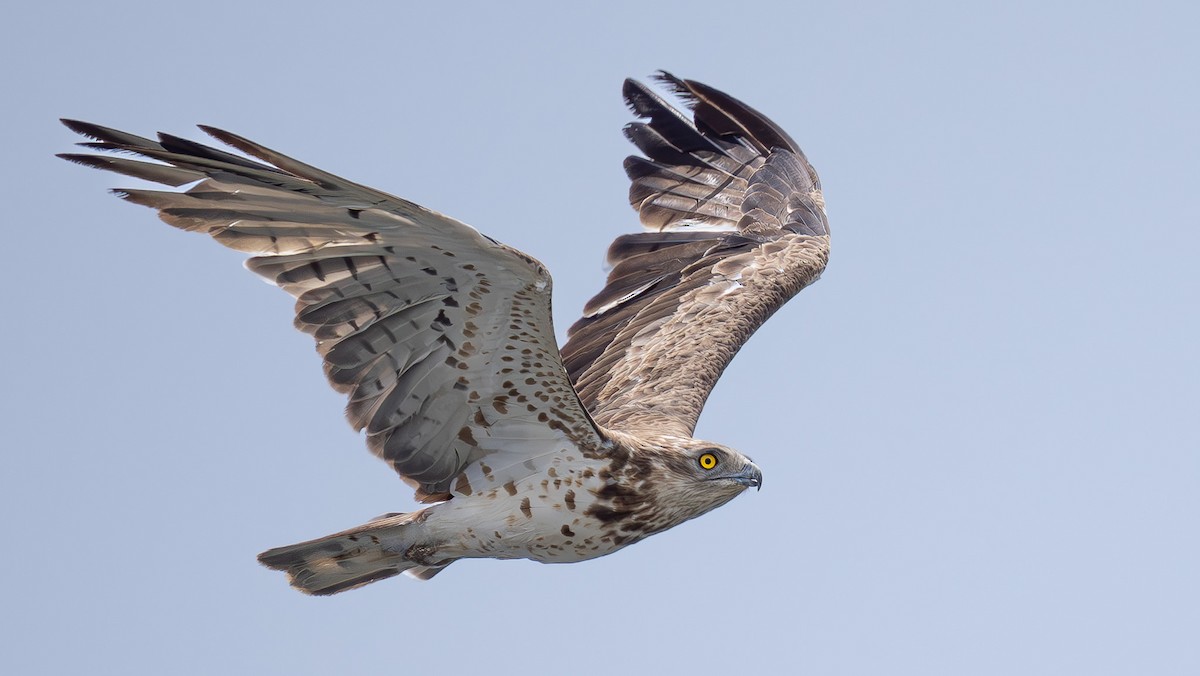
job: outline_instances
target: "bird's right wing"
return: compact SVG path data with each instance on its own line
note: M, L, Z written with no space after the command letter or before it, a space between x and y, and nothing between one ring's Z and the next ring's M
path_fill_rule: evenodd
M254 254L247 266L296 297L296 327L313 335L332 386L350 397L346 413L355 430L366 430L368 447L418 489L418 499L439 499L463 489L467 475L517 477L546 456L568 449L602 448L604 440L579 401L560 360L551 321L549 273L535 259L486 237L467 225L407 201L342 179L228 132L205 127L207 133L263 162L258 162L163 133L156 141L92 124L65 120L67 127L94 140L87 148L137 156L65 154L70 161L175 187L196 183L187 192L132 189L115 191L125 199L157 209L162 220L177 228L207 234L227 247Z

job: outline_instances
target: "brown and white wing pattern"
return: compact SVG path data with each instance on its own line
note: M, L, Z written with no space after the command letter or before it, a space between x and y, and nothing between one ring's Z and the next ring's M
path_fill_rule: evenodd
M794 141L766 117L736 99L703 84L661 73L659 77L693 108L691 121L641 84L627 79L623 93L632 110L647 121L628 124L625 134L646 156L626 159L631 204L638 210L646 232L621 236L609 247L608 260L612 267L605 289L586 305L583 318L573 325L561 354L581 399L599 424L616 429L690 435L711 389L736 352L762 323L798 291L818 278L828 259L829 233L818 176Z
M349 182L235 135L205 126L208 134L263 162L258 162L163 133L157 141L82 122L64 121L70 128L96 141L80 145L123 155L64 154L71 161L175 187L196 183L185 192L133 189L115 191L127 200L157 209L162 220L180 229L206 233L227 247L254 254L247 266L296 297L296 327L313 335L332 386L350 397L346 415L356 430L366 430L368 446L416 488L420 499L436 499L455 489L455 479L470 465L478 468L491 453L508 468L568 448L596 448L604 442L578 400L559 357L551 320L549 274L535 259L485 237L469 226L404 200Z

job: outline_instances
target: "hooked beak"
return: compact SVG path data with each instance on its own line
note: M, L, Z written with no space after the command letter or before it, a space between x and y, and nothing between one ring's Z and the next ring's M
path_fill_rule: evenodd
M749 463L738 473L727 477L748 488L751 487L761 490L763 480L761 470L754 463Z

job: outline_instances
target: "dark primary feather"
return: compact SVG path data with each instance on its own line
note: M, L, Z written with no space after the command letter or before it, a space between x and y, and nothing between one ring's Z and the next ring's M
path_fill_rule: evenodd
M697 126L707 135L717 135L752 144L761 152L766 153L776 147L803 156L798 144L785 132L767 117L748 105L710 86L691 80L682 80L665 71L659 71L655 79L669 85L691 106Z
M784 302L819 275L828 256L828 231L818 177L793 140L760 112L716 89L663 72L658 77L692 106L693 122L639 83L627 80L624 91L629 108L648 121L628 124L624 132L646 157L629 157L624 164L631 182L630 200L647 232L619 237L609 249L610 272L606 287L589 302L562 349L563 360L585 404L600 425L666 429L688 436L714 383L745 340Z

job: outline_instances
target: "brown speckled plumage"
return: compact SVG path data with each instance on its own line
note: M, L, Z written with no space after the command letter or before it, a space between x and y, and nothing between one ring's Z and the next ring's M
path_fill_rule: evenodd
M608 252L612 269L606 286L588 305L559 353L550 319L551 276L536 260L442 214L319 170L226 131L202 129L259 162L163 133L156 141L88 123L65 121L68 127L94 140L84 147L136 156L66 154L67 160L175 187L195 183L185 192L124 188L119 196L155 209L170 226L208 234L226 246L254 254L247 265L296 297L296 327L313 335L331 385L348 396L347 416L372 451L389 463L430 507L409 514L391 514L345 532L262 553L262 563L287 572L294 586L310 594L332 594L405 572L427 580L461 557L528 558L545 562L574 562L605 555L719 506L762 480L758 468L738 451L690 437L715 381L747 338L781 305L821 274L828 257L828 230L818 177L792 138L755 110L708 86L662 73L659 77L693 108L692 121L638 82L626 81L624 98L643 121L628 125L626 133L645 156L626 159L631 199L646 231L617 238Z

